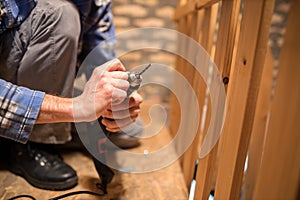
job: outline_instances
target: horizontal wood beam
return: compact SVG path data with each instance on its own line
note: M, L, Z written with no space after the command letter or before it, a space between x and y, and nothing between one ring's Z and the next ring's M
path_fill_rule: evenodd
M191 0L193 1L189 1L185 4L177 7L176 12L175 10L174 20L177 21L181 18L189 14L190 13L195 11L201 9L212 6L214 4L220 1L221 0Z

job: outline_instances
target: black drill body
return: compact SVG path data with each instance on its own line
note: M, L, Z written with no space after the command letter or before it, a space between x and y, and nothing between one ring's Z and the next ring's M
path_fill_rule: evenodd
M106 195L107 192L107 184L110 183L114 175L114 172L109 167L98 160L94 158L94 160L93 158L94 164L99 176L100 176L102 188L101 188ZM141 76L151 65L150 63L148 66L144 68L141 72L135 73L137 72L128 72L128 81L130 85L127 91L127 97L128 99L130 95L140 87L142 80L142 76ZM102 129L105 133L106 135L111 134L110 132L106 130L105 126L101 123L102 117L100 117L99 120L98 120Z

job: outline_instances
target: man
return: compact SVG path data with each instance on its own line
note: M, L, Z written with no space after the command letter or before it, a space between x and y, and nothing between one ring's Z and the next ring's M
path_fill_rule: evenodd
M111 5L109 1L74 1L75 4L65 0L25 0L12 0L6 1L0 0L0 74L1 97L0 130L1 136L8 137L18 141L24 142L28 141L26 145L12 143L9 155L9 165L11 171L26 178L32 185L47 189L67 189L77 184L77 173L45 145L40 144L63 144L71 139L70 130L70 124L64 122L81 121L92 121L101 116L105 118L112 116L109 107L111 103L121 103L125 98L128 85L125 69L120 63L111 63L106 70L96 68L81 95L75 98L71 99L76 66L77 49L79 38L82 40L94 31L100 31L101 26L105 29L105 25L111 26L107 23L100 23L99 19L105 19L101 22L109 22L110 18L100 17L105 13L99 8L106 8ZM120 119L125 127L132 121L136 119L142 97L135 93L131 98L131 104L129 105L130 115ZM101 121L108 130L115 132L119 130L117 123L105 119ZM91 49L101 35L94 32L95 40L88 40L94 44L89 44ZM97 13L94 19L90 13ZM82 47L81 55L84 51L84 47ZM92 21L97 17L98 21ZM79 17L78 8L81 13ZM87 26L83 25L86 21Z

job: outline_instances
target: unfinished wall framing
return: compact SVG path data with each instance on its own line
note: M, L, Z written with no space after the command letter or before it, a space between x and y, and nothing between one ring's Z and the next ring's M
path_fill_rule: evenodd
M296 199L299 192L300 150L300 127L296 120L300 118L300 79L296 77L300 72L297 63L296 55L300 55L300 40L296 35L300 28L299 20L300 6L299 0L291 0L291 8L288 19L284 45L279 62L278 82L275 88L275 95L272 103L270 97L271 93L274 61L269 49L268 42L271 19L274 7L274 0L185 0L180 0L175 15L175 19L178 24L178 31L187 35L203 46L213 59L222 77L226 91L226 116L222 133L220 139L213 149L206 157L199 159L195 199L208 199L210 193L213 189L215 199L278 199L288 197L287 199ZM177 57L176 70L185 76L196 92L199 107L203 108L206 104L207 114L201 112L201 118L207 118L203 130L199 129L195 139L192 144L182 157L181 162L187 186L191 183L193 176L194 163L198 159L200 146L209 124L210 114L210 104L206 102L206 86L202 78L184 58ZM178 103L174 96L171 100L171 133L176 134L180 120L180 115ZM189 52L189 47L181 40L178 47ZM249 163L247 171L244 170L245 162L248 155ZM182 109L194 109L187 107Z

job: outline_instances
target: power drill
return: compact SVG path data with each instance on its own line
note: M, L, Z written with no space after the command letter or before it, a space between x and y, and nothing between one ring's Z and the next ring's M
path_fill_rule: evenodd
M149 64L140 72L127 72L128 74L128 79L127 79L129 83L129 87L127 91L127 97L128 99L130 95L140 87L142 80L142 76L141 76L145 71L151 67L151 64ZM115 119L105 118L111 121L115 121L113 120ZM105 126L103 124L101 128L105 130ZM109 135L111 133L107 131L107 135ZM101 122L102 118L103 117L99 117L101 118L99 122Z
M107 194L107 184L110 183L114 175L114 172L107 166L101 162L94 158L93 157L94 164L99 175L101 179L102 184L100 186L104 193L105 194ZM150 68L151 64L149 64L140 72L128 72L128 81L130 85L127 91L127 97L128 97L135 91L140 87L142 80L142 76L141 76L146 70ZM103 130L104 130L106 135L113 134L106 130L105 126L101 123L102 118L101 116L98 120L102 129Z
M132 93L133 92L139 88L142 81L142 76L141 76L145 71L151 67L151 64L148 64L142 71L138 73L132 72L128 72L128 81L130 85L127 91L127 96L129 97Z

